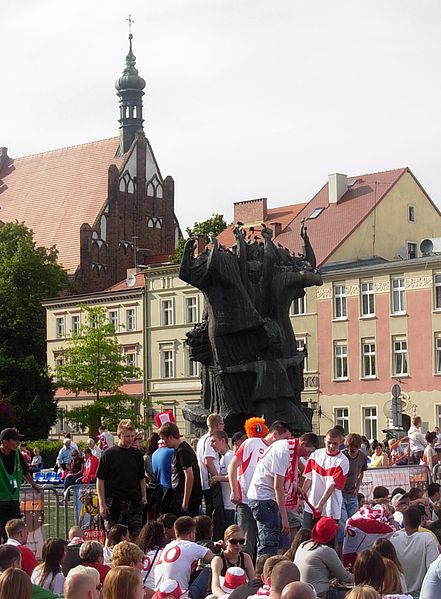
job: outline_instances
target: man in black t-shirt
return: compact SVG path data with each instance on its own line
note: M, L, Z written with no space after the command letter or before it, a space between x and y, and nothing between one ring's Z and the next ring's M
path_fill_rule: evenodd
M12 428L2 429L0 436L0 540L7 541L7 536L4 529L6 522L11 519L21 518L20 505L20 489L23 478L36 491L41 492L41 488L34 482L28 466L18 449L19 441L22 436L18 434L17 430Z
M164 440L167 447L175 449L172 461L172 487L174 492L172 500L169 507L169 511L177 516L188 515L194 517L198 515L202 497L200 474L196 455L190 445L181 439L179 430L176 424L171 422L167 422L160 428L159 433L160 437Z
M101 458L97 473L97 490L100 514L105 520L108 531L115 524L123 524L128 526L131 537L136 538L142 527L142 507L147 503L145 478L143 457L140 451L132 446L136 433L135 428L130 420L121 420L117 429L118 444L108 449Z

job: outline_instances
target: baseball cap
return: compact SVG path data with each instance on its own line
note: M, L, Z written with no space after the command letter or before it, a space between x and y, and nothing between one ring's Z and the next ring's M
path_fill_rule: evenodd
M4 428L0 433L0 442L9 440L13 439L18 441L24 438L24 436L19 434L16 429L12 428Z
M392 506L395 508L396 508L399 503L404 499L406 500L408 499L408 495L407 494L403 494L397 493L398 494L394 495L391 501Z

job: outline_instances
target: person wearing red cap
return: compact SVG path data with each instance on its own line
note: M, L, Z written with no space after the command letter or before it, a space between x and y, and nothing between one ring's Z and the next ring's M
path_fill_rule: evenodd
M336 578L344 583L352 584L353 580L353 575L346 570L340 560L334 548L327 545L334 541L338 528L338 524L333 518L327 517L322 517L315 525L312 530L311 539L301 544L298 548L294 558L294 562L299 569L302 582L308 583L312 585L316 591L319 597L326 597L326 599L342 599L347 591L341 591L337 589L330 589L330 581L334 578Z
M252 418L245 421L245 430L249 438L241 445L232 459L228 468L228 476L231 489L231 500L236 506L236 517L237 523L245 533L245 542L244 551L253 556L256 550L257 534L257 525L250 508L247 493L258 461L269 446L277 440L290 438L291 434L288 424L282 421L275 421L268 430L263 418Z

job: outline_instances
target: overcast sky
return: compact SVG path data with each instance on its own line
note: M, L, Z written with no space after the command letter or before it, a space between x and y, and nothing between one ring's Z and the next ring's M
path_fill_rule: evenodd
M170 173L175 179L175 208L182 227L220 211L231 222L233 201L267 196L270 207L309 200L327 180L328 173L341 172L352 175L409 166L433 200L441 205L440 149L441 131L441 0L155 0L75 0L17 0L0 6L2 83L0 99L0 142L16 157L118 135L118 103L113 83L123 70L128 46L126 16L131 11L133 18L134 49L138 69L147 82L144 100L145 129L164 177Z

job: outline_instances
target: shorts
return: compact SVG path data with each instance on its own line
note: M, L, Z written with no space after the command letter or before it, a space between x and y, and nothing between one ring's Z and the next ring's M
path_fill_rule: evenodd
M106 528L108 532L114 524L122 524L127 526L130 534L132 536L138 535L143 525L143 513L142 504L140 500L114 498L107 498L106 501L109 513L109 517L106 521Z
M301 528L302 526L302 519L298 513L297 510L293 509L291 510L287 510L287 514L289 526L291 528Z

